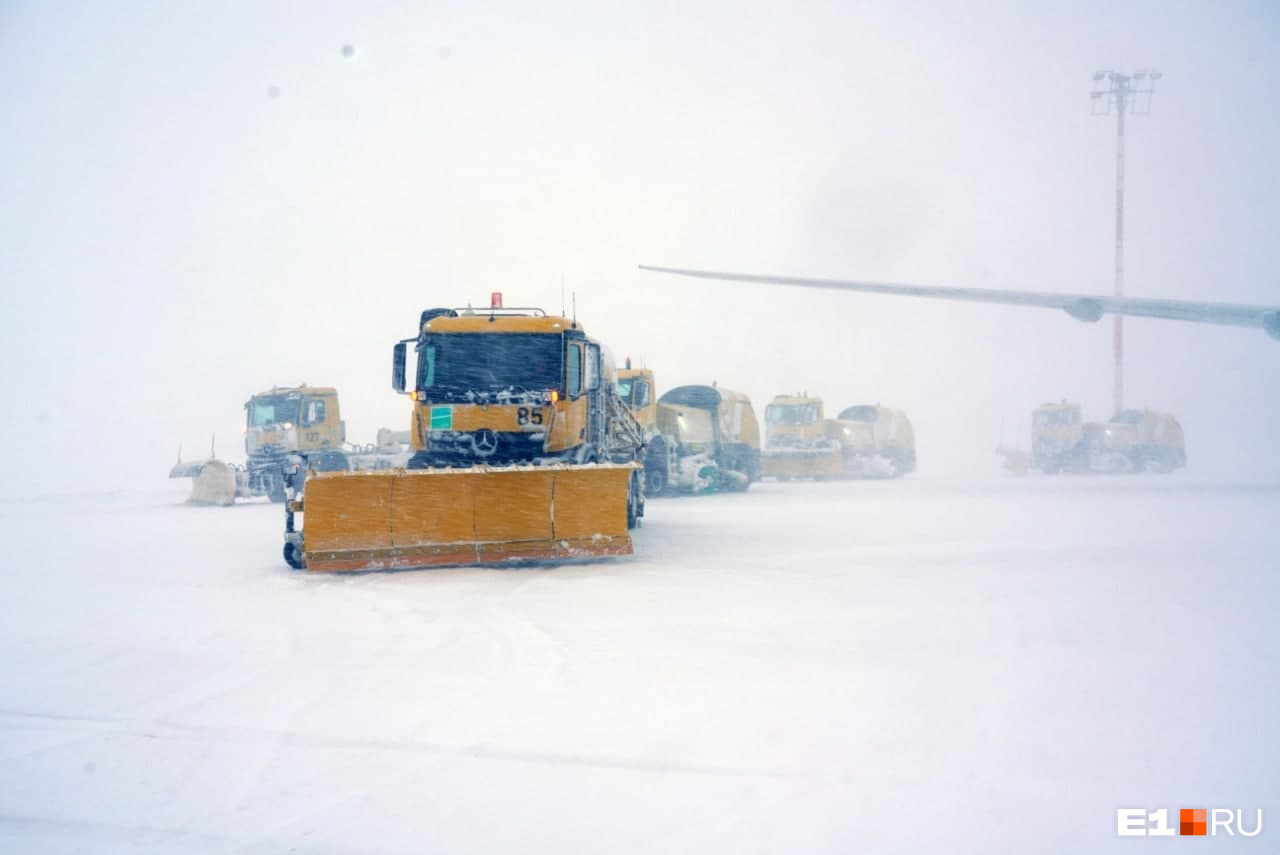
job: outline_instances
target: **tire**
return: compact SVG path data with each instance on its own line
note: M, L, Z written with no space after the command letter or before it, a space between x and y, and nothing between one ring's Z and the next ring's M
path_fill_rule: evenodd
M348 457L342 451L325 451L314 456L309 462L311 468L318 472L331 471L350 471L350 465Z
M633 474L629 481L626 509L627 530L637 529L639 517L643 515L643 506L640 494L638 475Z
M283 480L283 476L278 474L274 474L266 479L266 490L269 500L273 503L282 503L286 501L287 496Z
M758 460L753 460L753 450L744 443L731 443L726 446L723 455L724 464L722 468L742 475L746 482L740 485L735 484L727 489L737 492L746 491L752 482L759 479L758 466Z
M288 566L295 570L300 570L305 569L301 553L293 543L285 543L283 550L283 557Z
M903 453L903 475L914 473L917 467L916 453L914 449L909 449Z
M660 438L656 438L650 443L644 462L645 491L647 495L661 495L666 492L668 485L666 443Z

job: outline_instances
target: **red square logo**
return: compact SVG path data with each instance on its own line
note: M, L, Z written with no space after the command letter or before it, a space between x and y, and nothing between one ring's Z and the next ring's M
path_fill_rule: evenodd
M1206 836L1207 813L1206 809L1180 809L1180 835Z

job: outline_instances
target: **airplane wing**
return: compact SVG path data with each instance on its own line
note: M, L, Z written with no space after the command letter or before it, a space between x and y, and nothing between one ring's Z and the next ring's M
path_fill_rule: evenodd
M1274 339L1280 340L1280 307L1274 307L1166 299L1030 292L846 280L837 280L733 273L639 265L642 270L708 279L954 300L1060 309L1079 320L1089 322L1098 321L1105 313L1256 328L1261 329Z

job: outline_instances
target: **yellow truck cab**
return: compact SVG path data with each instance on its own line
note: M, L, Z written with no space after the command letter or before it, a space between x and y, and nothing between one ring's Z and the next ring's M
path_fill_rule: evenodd
M249 492L268 495L273 501L282 502L285 498L284 464L292 453L306 454L316 470L346 469L347 465L342 449L345 438L345 426L340 417L337 390L331 387L315 387L304 385L296 387L275 387L254 395L245 403L246 421L244 430Z
M1084 471L1088 469L1087 450L1084 446L1084 426L1080 405L1064 401L1057 403L1044 403L1032 412L1032 460L1035 467L1045 473L1052 474L1065 470Z
M546 315L541 309L435 309L424 312L416 341L417 371L412 396L411 441L415 451L408 468L564 462L587 463L627 457L627 451L614 454L608 399L616 400L614 365L601 345L588 337L580 324L563 317ZM393 381L396 389L404 390L406 341L396 344Z
M631 367L631 360L627 359L624 368L618 370L616 382L618 394L623 403L627 405L643 429L648 433L657 430L657 398L654 374L650 369L635 369Z

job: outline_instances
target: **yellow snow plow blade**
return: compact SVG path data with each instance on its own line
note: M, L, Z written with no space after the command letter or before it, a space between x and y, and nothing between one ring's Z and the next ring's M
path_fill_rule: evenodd
M842 459L838 448L826 449L789 449L785 451L767 451L762 454L762 476L779 479L818 479L838 477L842 471Z
M310 473L304 484L302 500L291 504L291 513L301 510L304 524L301 532L286 532L286 560L311 571L379 570L620 555L633 553L627 518L628 491L635 464L592 464L353 472Z

